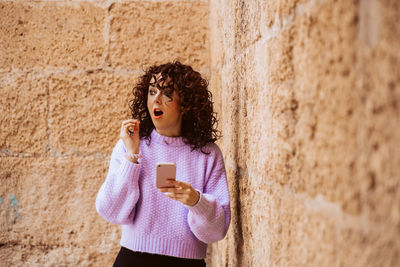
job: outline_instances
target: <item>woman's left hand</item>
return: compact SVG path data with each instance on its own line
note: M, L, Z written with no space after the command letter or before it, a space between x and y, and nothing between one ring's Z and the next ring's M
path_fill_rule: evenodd
M164 187L160 188L160 191L170 198L178 201L186 205L190 206L194 206L198 201L200 197L200 195L198 191L193 188L190 184L180 181L172 180L168 180L167 183L168 183L168 187Z

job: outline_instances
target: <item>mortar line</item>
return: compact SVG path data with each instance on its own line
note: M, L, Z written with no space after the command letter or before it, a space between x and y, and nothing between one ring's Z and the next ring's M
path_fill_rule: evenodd
M97 158L106 159L110 156L108 153L98 152L84 153L80 152L68 153L55 152L52 150L53 152L48 155L43 155L39 153L35 152L31 153L17 152L15 152L10 149L1 149L0 152L0 158L4 157L21 158L63 158L84 157L88 157L93 156Z
M134 69L122 67L107 67L101 68L76 69L69 69L51 68L39 69L39 68L23 70L19 69L14 69L11 71L6 71L0 70L0 74L4 74L5 76L16 75L22 75L31 74L37 77L44 77L55 74L78 75L84 75L94 73L98 73L102 72L114 74L119 75L119 74L126 75L138 75L143 74L143 69ZM211 70L211 66L208 68L204 68L194 69L203 74L207 73Z
M114 74L132 75L136 75L142 73L142 70L126 68L118 68L106 67L104 68L99 68L77 69L69 69L49 68L41 69L37 68L24 70L18 69L14 69L10 72L11 71L1 71L0 69L0 74L16 75L20 75L31 74L37 76L35 77L40 77L47 76L55 74L78 75L84 75L93 73L97 73L104 72Z

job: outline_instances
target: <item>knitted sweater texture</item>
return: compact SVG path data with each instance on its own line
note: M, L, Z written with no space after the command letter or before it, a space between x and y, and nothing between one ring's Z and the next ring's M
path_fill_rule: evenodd
M206 254L207 244L220 240L226 235L230 222L230 209L229 194L226 180L224 163L221 151L216 144L209 144L203 150L211 153L207 155L196 150L192 151L190 146L184 143L183 138L162 136L153 130L150 141L141 139L140 150L142 157L137 165L129 161L124 156L126 149L122 141L118 141L112 152L108 174L98 193L96 201L96 209L103 218L112 223L122 225L121 246L136 251L186 258L199 259L205 258ZM200 198L196 205L191 207L169 198L155 187L156 164L160 162L172 162L176 164L176 179L187 183L200 192Z

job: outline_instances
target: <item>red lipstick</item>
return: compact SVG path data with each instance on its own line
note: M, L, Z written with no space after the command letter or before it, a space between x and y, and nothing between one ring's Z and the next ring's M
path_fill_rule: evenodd
M154 108L153 112L155 120L156 119L158 119L162 117L163 113L163 111L158 108Z

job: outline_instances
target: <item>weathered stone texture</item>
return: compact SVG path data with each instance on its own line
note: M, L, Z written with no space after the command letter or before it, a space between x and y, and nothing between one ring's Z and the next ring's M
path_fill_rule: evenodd
M37 77L29 73L25 74L14 74L0 73L0 90L1 94L0 107L0 114L2 114L0 118L1 127L0 136L0 156L25 154L30 155L46 155L47 151L47 119L49 111L48 108L48 96L49 84L46 77Z
M118 253L118 244L114 243L112 247L108 248L105 252L103 249L100 253L97 247L89 250L85 247L53 247L45 245L34 245L36 246L14 244L2 246L2 250L0 252L0 260L2 260L2 266L26 266L20 263L28 263L29 266L112 266L115 255ZM114 233L115 237L120 234Z
M94 67L101 65L103 55L105 51L104 28L105 12L101 7L96 7L91 3L84 2L74 4L59 2L27 2L1 1L0 6L0 44L0 70L22 69L65 68L72 69Z
M8 266L20 265L111 266L118 249L119 227L107 223L96 214L94 204L96 193L105 177L110 153L118 138L120 122L129 116L127 106L132 87L142 67L175 59L191 64L209 78L223 137L218 143L224 154L231 199L232 221L227 237L209 248L207 266L396 266L400 264L400 154L399 150L400 100L400 8L398 0L361 0L221 1L118 1L105 5L82 2L0 2L0 8L0 59L1 116L0 199L0 262Z
M381 226L372 224L365 227L359 227L366 222L362 217L355 217L341 212L339 205L326 202L321 196L311 199L305 195L296 193L288 187L283 188L276 184L271 184L264 196L257 197L257 191L253 202L258 203L266 202L264 206L268 206L265 217L269 223L260 228L267 232L270 248L269 259L266 255L264 261L270 260L271 265L286 266L395 266L399 259L397 254L400 243L398 239L392 238L399 233L394 227L388 227L385 231ZM254 258L252 266L256 266L261 262ZM260 229L255 239L261 239L262 232ZM253 211L260 210L261 205L256 205ZM255 212L255 217L260 217L259 212ZM387 234L381 234L387 230Z
M111 152L109 145L119 136L120 120L130 118L129 101L132 97L132 91L139 74L127 74L115 75L111 73L103 72L84 73L57 74L43 76L31 74L3 74L0 81L3 94L1 109L3 114L9 114L2 118L3 131L1 132L2 142L0 151L3 156L24 154L28 156L33 155L50 156L93 154L102 154Z
M357 72L355 67L356 57L356 48L354 44L357 40L357 6L350 1L334 5L329 1L316 7L307 14L303 15L295 20L295 25L290 33L293 37L293 66L295 75L294 88L294 96L297 106L294 112L296 123L292 130L292 136L288 136L291 140L293 157L289 160L288 164L291 171L290 183L297 192L307 191L310 195L322 194L332 201L342 203L344 209L348 212L356 214L360 213L361 209L359 185L363 178L354 171L353 167L356 163L358 155L357 133L359 114L358 109L361 108L358 98L356 84Z
M280 26L286 22L291 21L295 15L296 11L301 11L304 7L306 10L308 5L314 5L319 0L299 0L277 1L270 1L261 1L262 3L263 16L261 21L257 22L263 27L269 29L275 25Z
M109 159L101 159L94 157L54 158L34 158L0 157L1 164L0 177L1 181L0 194L3 203L0 205L1 241L5 248L0 254L1 261L14 265L25 263L68 265L82 264L86 262L103 262L111 257L103 253L117 253L119 234L118 228L99 219L94 207L96 193L101 184L108 165ZM8 246L15 249L11 256L7 250Z
M117 75L111 73L101 72L96 72L84 75L80 74L77 75L55 74L49 77L50 84L49 103L50 111L49 120L51 155L75 155L103 153L111 153L110 143L112 145L119 136L121 121L130 118L129 101L132 97L132 90L139 75L129 75L125 74Z
M220 142L225 158L232 199L232 223L227 239L211 246L210 266L397 266L400 262L400 233L399 178L400 152L398 148L400 137L398 129L400 108L397 103L400 99L399 60L399 9L397 1L329 1L237 1L229 2L219 1L211 2L210 17L217 18L218 23L212 24L212 38L217 44L211 43L212 56L218 57L212 63L214 84L221 85L221 119L223 138Z
M209 40L208 3L203 1L96 1L92 2L70 1L0 1L0 90L1 94L0 171L0 266L111 266L119 249L120 227L108 223L97 214L95 208L95 196L107 174L110 154L119 137L121 122L131 116L128 106L132 96L132 90L139 76L143 73L142 66L160 63L175 59L191 65L209 79Z
M113 67L125 66L135 69L139 69L150 65L178 59L185 63L190 63L194 68L206 70L209 68L208 25L204 22L208 20L208 3L204 2L145 2L135 1L124 3L114 3L110 8L111 17L110 34L110 60Z
M360 26L359 39L360 47L357 53L358 58L357 69L362 75L357 81L360 102L362 106L358 125L357 138L360 149L357 170L363 178L361 185L361 192L360 199L364 203L363 208L369 219L381 225L395 225L400 230L400 155L399 151L400 133L398 129L400 124L400 53L400 26L398 22L400 17L399 11L400 5L398 1L371 1L360 4Z

